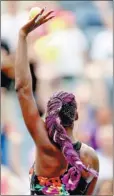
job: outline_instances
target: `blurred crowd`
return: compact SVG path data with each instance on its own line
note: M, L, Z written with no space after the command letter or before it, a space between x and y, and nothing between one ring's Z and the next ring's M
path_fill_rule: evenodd
M32 76L34 96L42 118L45 118L46 105L49 98L54 92L61 90L72 92L75 94L78 105L79 119L75 124L73 133L75 138L93 147L96 151L99 158L100 168L99 179L95 190L94 195L113 195L113 136L112 117L113 95L113 18L112 14L113 10L111 1L35 1L1 1L1 59L1 158L1 195L14 195L29 194L29 177L28 173L30 167L34 161L34 144L30 136L24 123L14 87L15 81L14 69L15 55L18 38L19 29L28 21L29 11L32 7L37 6L42 8L46 6L46 10L54 10L55 18L51 21L40 27L30 34L28 38L28 51L29 63Z

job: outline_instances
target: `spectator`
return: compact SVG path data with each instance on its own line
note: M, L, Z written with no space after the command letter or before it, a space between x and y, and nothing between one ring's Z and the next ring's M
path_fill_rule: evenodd
M28 12L24 11L23 12L19 12L19 3L21 2L17 1L8 1L4 2L6 3L7 10L6 10L7 12L2 15L1 18L1 38L5 40L9 45L11 49L11 51L15 51L17 44L17 38L18 32L21 26L25 24L28 19Z
M21 112L18 106L18 103L14 88L14 67L15 51L17 43L17 35L20 28L28 19L28 13L31 7L37 6L42 8L46 6L46 11L53 10L55 11L56 17L51 21L35 31L31 33L28 45L28 53L31 72L33 83L33 93L36 99L41 116L44 117L44 113L48 98L54 92L60 90L65 90L75 93L78 104L79 119L75 126L74 135L77 139L94 147L98 154L100 162L100 171L99 182L97 186L95 195L112 195L112 150L112 112L111 114L113 99L112 93L113 91L113 82L112 78L113 70L112 62L113 56L112 37L112 12L109 6L109 2L97 1L84 3L84 1L76 2L64 1L65 9L60 8L60 2L50 1L44 2L39 1L35 2L29 1L25 2L19 1L2 1L2 5L6 7L6 11L1 18L1 35L2 39L1 44L1 155L2 161L1 171L2 175L1 182L1 187L3 195L14 194L24 194L29 191L28 173L29 169L33 163L35 154L33 142L29 135L21 117ZM96 28L96 23L92 24L92 29L85 29L89 15L92 15L91 21L98 21L97 26L102 19L104 26L101 30L100 26ZM88 41L92 41L93 39L91 51L88 51ZM97 9L98 10L93 9L91 5L89 5L94 3ZM78 20L81 25L82 29L77 24ZM28 10L24 10L27 4ZM101 18L99 21L99 14ZM84 18L83 22L80 21Z
M113 40L113 35L112 31L108 29L109 30L106 30L102 32L98 33L98 34L95 38L93 42L91 52L91 56L92 60L106 60L112 58L113 58L113 44L112 46Z
M111 58L112 60L113 56L113 13L112 8L109 7L109 2L102 1L96 2L98 1L93 2L95 3L98 9L102 19L105 26L105 30L98 33L98 34L95 38L93 42L93 44L91 52L91 56L93 60L106 60Z
M3 165L5 165L9 166L8 157L8 133L5 127L6 123L6 117L5 104L5 100L7 95L7 91L10 89L11 85L11 83L14 81L9 77L8 77L6 73L5 74L6 70L6 69L4 70L5 65L4 64L4 60L9 56L10 52L10 51L9 47L7 43L3 41L1 41L1 154L2 152L1 161Z
M106 106L103 107L95 108L94 115L94 126L91 137L91 142L90 144L94 147L92 148L97 149L101 148L99 147L97 142L96 139L96 135L99 130L100 127L106 126L110 124L112 124L112 113L110 109L111 108L109 108Z
M99 128L96 134L96 138L99 149L98 151L97 149L97 154L99 158L100 168L99 176L99 180L102 180L113 179L113 129L112 125L105 125L107 126L103 126Z
M14 73L13 66L11 60L11 54L9 46L10 45L6 44L8 43L2 40L1 43L1 87L3 87L7 89L8 90L9 90L14 82Z

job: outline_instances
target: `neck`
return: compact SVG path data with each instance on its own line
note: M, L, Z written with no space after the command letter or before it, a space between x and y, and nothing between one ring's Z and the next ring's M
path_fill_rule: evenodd
M70 127L66 127L68 128L65 128L68 136L71 140L73 143L74 140L72 132L72 128Z

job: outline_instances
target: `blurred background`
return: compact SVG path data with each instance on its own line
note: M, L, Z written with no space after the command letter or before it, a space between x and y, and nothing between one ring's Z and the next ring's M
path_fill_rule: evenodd
M51 21L40 27L30 34L28 40L28 45L29 61L33 83L33 90L34 94L40 114L43 119L47 101L54 91L64 90L74 93L78 104L79 118L75 125L74 132L74 137L83 142L91 146L96 150L100 163L100 169L99 180L94 194L99 195L113 195L113 137L112 118L113 74L113 32L112 1L37 1L1 1L1 159L1 195L16 195L29 194L29 169L34 161L35 146L27 130L23 120L18 100L14 88L15 79L14 74L14 62L19 30L28 20L29 12L32 7L37 6L42 8L46 6L47 11L54 10L56 17Z

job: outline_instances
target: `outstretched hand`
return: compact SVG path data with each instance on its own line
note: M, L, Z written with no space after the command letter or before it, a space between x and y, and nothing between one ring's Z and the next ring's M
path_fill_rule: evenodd
M20 29L23 31L23 32L26 37L30 32L31 32L41 25L45 23L55 17L53 16L49 16L54 12L52 11L51 11L44 15L41 15L44 13L45 9L43 8L39 14L38 14L31 20L25 25Z

